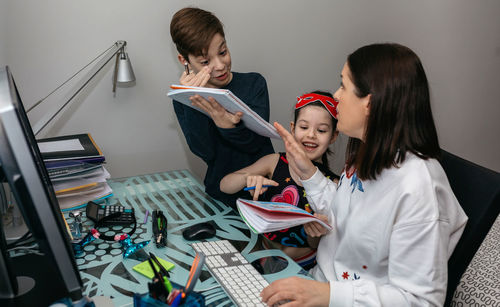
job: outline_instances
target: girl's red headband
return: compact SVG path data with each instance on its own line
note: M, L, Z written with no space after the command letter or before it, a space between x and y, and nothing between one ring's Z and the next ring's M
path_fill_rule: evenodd
M294 109L298 109L303 107L311 103L316 101L320 102L335 119L337 119L337 109L338 101L330 97L314 93L310 93L297 97L297 102Z

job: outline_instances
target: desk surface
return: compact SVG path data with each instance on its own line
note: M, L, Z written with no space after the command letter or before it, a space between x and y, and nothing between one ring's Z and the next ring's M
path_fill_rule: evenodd
M186 170L179 170L110 180L109 184L113 190L114 196L107 200L107 204L121 204L135 209L137 221L137 229L132 237L133 243L153 239L150 218L147 224L143 224L146 210L163 210L168 219L168 244L167 248L157 249L152 241L144 248L144 252L152 252L156 255L175 264L171 274L171 280L182 285L186 283L190 267L194 257L194 252L187 241L183 239L182 232L185 228L197 223L211 221L217 225L216 237L209 240L226 239L230 240L249 262L268 256L278 256L288 258L288 264L283 270L276 273L263 275L269 282L285 277L301 275L305 278L308 274L279 250L261 250L259 236L251 232L235 211L222 203L213 199L205 193L203 185ZM84 294L88 296L111 296L116 306L132 305L132 296L134 292L143 293L147 292L147 278L131 269L141 261L123 258L120 244L98 239L85 247L85 253L76 259L84 285ZM207 306L226 306L233 304L222 289L215 280L205 268L194 290L201 292L205 297ZM123 229L119 226L112 229L100 228L101 233L112 236L117 231L130 232L130 228ZM83 226L89 229L94 225L91 221L85 221ZM71 217L67 221L71 223Z

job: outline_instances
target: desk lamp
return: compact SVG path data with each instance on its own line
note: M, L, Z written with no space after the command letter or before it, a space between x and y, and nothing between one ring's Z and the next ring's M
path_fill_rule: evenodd
M112 91L115 95L117 83L124 84L132 84L135 80L135 76L128 55L125 51L126 41L117 41L111 46L86 65L45 97L36 103L26 111L28 113L42 103L47 98L93 63L100 59L74 87L69 93L64 100L64 104L56 110L51 110L44 115L38 122L33 125L33 131L36 136L43 128L47 126L49 122L69 104L70 104L77 95L101 70L114 56L116 58L113 76L113 84Z
M115 95L117 83L131 85L135 80L135 76L128 55L125 51L126 41L116 41L116 42L83 67L55 89L28 109L25 111L28 113L38 106L50 96L83 71L93 64L92 68L88 70L85 76L78 81L67 95L64 97L62 105L56 109L51 109L43 115L39 121L32 126L33 130L35 136L55 118L66 106L70 104L85 87L104 67L111 60L115 57L115 64L113 76L113 84L112 91ZM12 223L7 227L5 227L6 236L8 240L18 238L27 231L17 206L14 206L12 214ZM0 204L7 204L6 194L1 183L2 177L0 173ZM6 211L6 207L0 206L0 211Z

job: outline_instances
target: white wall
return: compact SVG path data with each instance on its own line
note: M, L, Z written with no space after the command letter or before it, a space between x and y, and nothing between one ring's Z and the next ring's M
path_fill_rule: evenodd
M7 18L6 20L7 12L7 4L6 0L0 0L0 67L2 67L6 65L6 57L7 59L6 51L6 47L7 41L6 43L7 31Z
M258 71L267 78L271 101L271 119L285 124L290 121L295 97L303 92L315 89L335 90L339 82L339 73L348 53L367 43L391 41L407 45L421 57L431 85L434 114L442 147L458 155L484 166L500 171L500 144L498 134L500 130L500 102L496 93L499 85L500 57L500 2L495 0L470 1L464 0L418 1L385 0L319 1L282 0L224 1L142 0L73 1L55 0L44 1L8 0L8 11L3 13L8 21L7 45L2 42L25 104L31 106L117 40L126 40L137 79L136 86L129 88L119 88L115 98L111 93L111 64L106 69L77 102L52 126L41 136L51 136L89 131L107 156L109 172L116 177L173 169L188 168L201 178L205 170L204 164L189 151L174 115L170 100L165 95L171 83L176 83L183 68L175 60L176 53L169 34L170 18L177 10L190 4L212 11L223 21L235 71ZM337 170L342 164L345 137L336 144L337 158L334 165ZM275 149L283 150L282 143L275 141ZM32 113L30 118L35 119L40 115Z

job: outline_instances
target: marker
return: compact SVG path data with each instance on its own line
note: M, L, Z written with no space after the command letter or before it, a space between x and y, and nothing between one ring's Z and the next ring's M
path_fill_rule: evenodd
M251 187L246 187L242 190L246 191L255 190L256 187L254 186L249 186ZM272 187L272 185L262 185L262 188L265 188Z
M189 70L188 63L186 62L184 63L186 75L189 75Z

